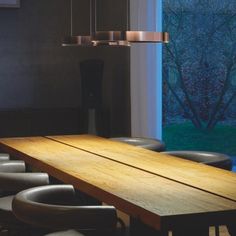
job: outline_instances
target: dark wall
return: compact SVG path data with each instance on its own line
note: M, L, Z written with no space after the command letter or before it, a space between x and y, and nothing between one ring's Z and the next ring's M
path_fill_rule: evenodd
M127 2L129 0L120 0L116 1L112 0L98 0L97 3L97 30L102 30L100 31L107 30L112 30L116 31L123 30L127 30L127 13L128 15L127 7L128 9Z
M81 105L80 71L79 62L88 59L102 59L104 63L103 90L103 105L109 112L109 136L130 134L129 87L129 49L120 47L112 48L103 47L97 48L61 47L62 38L70 33L70 0L21 0L21 7L18 9L0 8L0 124L0 136L15 136L28 134L47 133L77 133L81 131L80 116L79 109ZM76 33L89 33L89 9L88 0L74 0L74 26ZM99 19L103 17L103 10L110 12L116 11L116 18L108 20L106 15L106 22L98 20L99 28L108 27L107 22L113 26L122 28L127 14L123 12L125 1L120 1L120 13L104 0L100 0L98 13ZM9 112L14 118L14 126L7 117ZM117 16L121 17L121 25L117 26ZM25 126L20 133L19 128L24 122ZM56 125L56 113L60 122ZM27 113L27 120L21 115ZM112 0L116 6L119 1ZM100 5L104 1L104 9ZM109 17L113 18L111 12ZM40 127L35 130L35 126Z

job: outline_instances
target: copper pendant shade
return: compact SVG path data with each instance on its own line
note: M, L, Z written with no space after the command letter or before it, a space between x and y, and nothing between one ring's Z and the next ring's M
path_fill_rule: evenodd
M162 32L140 31L96 31L96 0L90 0L90 35L79 36L73 35L73 19L72 15L73 5L73 0L71 0L71 35L64 38L62 46L97 46L101 45L114 46L130 46L131 43L168 43L169 39L169 34L166 32ZM129 28L129 12L126 14L128 15L127 24ZM129 10L129 0L127 0L128 4L127 9Z

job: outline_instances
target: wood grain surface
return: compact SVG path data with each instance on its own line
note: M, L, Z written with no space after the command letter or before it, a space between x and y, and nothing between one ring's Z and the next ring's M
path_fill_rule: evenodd
M232 172L190 161L160 153L133 146L123 143L99 137L88 135L66 135L64 136L49 136L51 139L91 152L116 161L122 163L147 171L151 173L171 179L218 195L236 201L236 174Z
M212 225L220 223L224 224L236 218L236 202L232 201L168 179L112 160L107 159L43 137L30 137L28 138L20 138L0 139L0 147L6 151L24 160L31 165L61 180L66 183L72 184L77 188L106 203L114 206L128 214L139 219L145 223L157 229L169 229L198 223L200 225L208 224Z

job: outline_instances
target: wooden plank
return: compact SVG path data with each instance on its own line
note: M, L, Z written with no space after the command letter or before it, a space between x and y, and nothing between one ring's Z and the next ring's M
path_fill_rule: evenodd
M102 201L112 205L130 215L157 229L169 229L198 223L199 225L208 224L224 224L236 218L236 203L220 197L153 174L95 155L43 137L30 137L28 138L22 138L0 139L0 147L6 151L25 160L29 164L63 181L63 182L72 184L77 188L84 192L93 196Z
M125 164L168 178L203 190L236 201L236 174L232 172L209 166L191 161L186 160L160 153L151 151L141 148L99 137L88 135L68 135L64 136L49 136L51 139L91 152Z

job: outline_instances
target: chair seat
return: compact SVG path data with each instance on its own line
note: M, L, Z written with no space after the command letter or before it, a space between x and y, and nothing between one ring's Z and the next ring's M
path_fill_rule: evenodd
M197 151L165 151L167 152L163 152L163 153L177 157L178 157L196 162L197 162L220 168L222 169L231 170L232 168L232 161L230 157L224 154L220 153L213 152Z
M81 233L76 230L65 230L67 231L62 231L51 233L44 235L45 236L83 236L85 235Z
M150 150L159 152L164 151L165 151L165 144L161 141L157 139L148 138L140 137L117 137L113 138L109 138L112 140L121 142L126 143L131 145L141 147Z

